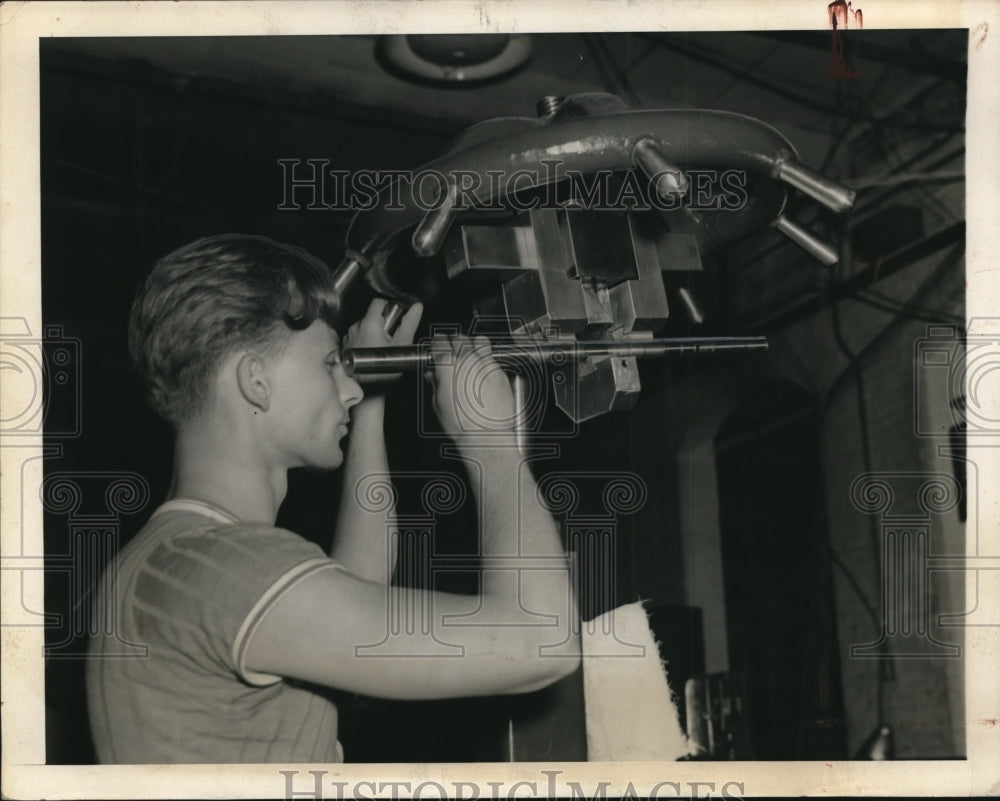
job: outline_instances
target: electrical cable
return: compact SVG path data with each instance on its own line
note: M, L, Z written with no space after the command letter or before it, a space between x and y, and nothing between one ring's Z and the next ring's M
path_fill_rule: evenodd
M881 620L877 611L872 604L850 569L847 566L832 547L829 550L831 560L851 586L862 605L878 629L880 629L881 625Z
M833 336L838 348L849 361L848 371L853 373L855 386L861 461L863 473L870 473L872 469L872 458L870 442L866 390L863 372L856 354L851 350L843 336L839 306L835 299L829 305ZM882 552L879 529L872 516L868 516L872 562L879 577L882 573ZM885 716L885 698L884 683L889 675L887 661L880 661L876 693L877 720L882 721ZM892 657L883 641L880 648L882 659L891 661ZM877 624L879 631L881 635L881 626Z
M919 192L948 219L953 222L958 219L951 210L947 207L925 186L921 183L917 183L913 189ZM890 152L897 162L897 169L901 169L900 165L906 161L896 145L887 133L884 128L878 127L879 140ZM858 99L862 112L874 125L876 116L864 98L859 95Z
M839 276L837 280L831 280L828 285L827 304L831 319L833 336L839 350L847 357L849 364L847 371L854 373L861 457L863 473L870 473L872 468L871 447L868 429L868 417L864 378L860 363L845 341L841 325L838 300L833 293L833 287L844 278ZM869 539L876 576L880 575L882 564L878 527L869 515ZM876 684L876 698L877 720L883 720L885 708L885 663L880 661ZM866 609L873 610L865 595L861 591L860 583L847 571L846 566L836 555L831 544L830 555L839 566L858 595ZM829 394L820 405L822 420L827 420L829 411ZM881 621L874 617L876 636L882 633ZM884 643L879 649L883 657L890 656ZM838 111L843 101L843 95L838 91L837 101ZM839 271L843 271L845 261L849 263L851 259L842 259L839 264ZM841 236L841 242L847 241L845 236Z
M872 209L877 208L894 195L908 190L905 183L899 183L894 185L883 187L871 187L875 191L871 194L863 193L863 202L856 204L852 214L856 220ZM964 154L965 150L964 145L925 165L926 170L935 170L942 165L946 164ZM900 174L904 170L923 157L924 153L917 157L912 158L905 164L891 171L888 175Z
M882 302L859 293L847 299L861 303L888 313L900 315L911 320L933 324L952 323L956 324L965 323L951 315L941 314L936 316L931 312L919 309L909 309L897 304Z
M734 67L717 57L695 48L691 48L686 36L683 48L667 40L656 34L636 34L639 36L656 42L665 49L694 59L719 70L765 89L778 96L809 109L825 113L834 113L834 107L817 101L813 98L784 88L778 85L749 74L741 67Z
M853 179L844 182L857 191L895 185L903 183L918 181L925 183L929 182L965 180L965 171L937 171L918 173L902 173Z
M619 84L627 94L630 105L634 108L641 108L643 104L641 100L633 89L625 71L620 68L604 37L597 37L596 39L598 46L603 53L609 67L616 78Z
M853 128L863 125L873 126L887 121L892 114L898 114L901 109L879 115L870 113L861 118L849 119L840 136L833 141L819 168L819 172L824 172L835 154L844 144L852 141L854 137L846 136ZM918 155L916 161L931 152L935 151L943 144L957 135L964 134L964 126L954 129L948 129L942 136L935 139L933 144ZM939 87L944 80L927 85L904 105L919 103L925 96ZM870 92L869 97L875 95L875 88ZM870 109L870 104L863 100L866 106ZM893 68L887 66L886 73ZM880 76L879 83L883 80Z
M864 290L865 294L886 304L896 306L899 313L918 312L933 318L933 323L947 322L959 325L965 325L965 317L941 310L931 309L913 304L908 300L895 299L870 287Z
M591 57L601 76L602 81L606 89L614 94L618 94L618 90L616 82L613 76L609 72L607 67L593 39L594 34L582 33L580 35L590 53Z
M842 112L837 107L815 100L815 95L787 89L781 85L759 77L748 72L745 65L734 67L719 57L702 49L691 47L685 35L685 43L683 47L667 40L664 34L641 33L636 36L657 42L665 49L694 59L728 74L738 77L741 81L758 86L776 95L792 102L804 108L823 113L836 115ZM924 130L940 128L926 121L904 124L900 127L917 128ZM885 119L882 124L898 125L890 119ZM862 121L861 117L854 121ZM838 80L838 85L844 82ZM950 133L956 132L950 129Z
M915 301L922 297L935 287L940 279L951 271L960 260L964 252L964 243L959 243L946 253L941 261L911 296L911 300ZM875 334L857 355L859 360L863 360L891 333L897 328L900 323L908 319L904 317L897 317L888 322L882 330ZM846 369L835 378L826 393L826 403L839 392L850 371Z
M847 135L853 128L861 123L857 120L845 120L843 129L838 133L837 125L840 120L839 113L831 113L829 135L831 143L818 169L824 175L834 156L847 139ZM841 104L841 81L837 81L835 98L836 102L835 109L839 109Z
M606 54L606 46L601 36L594 34L580 34L591 53L592 58L600 73L607 89L612 93L624 97L632 107L640 107L641 103L629 85L627 79L622 76L616 65Z
M637 56L625 66L624 71L627 75L629 73L643 61L652 53L659 49L655 44L647 42L646 48Z
M854 373L873 350L907 318L896 316L859 351L853 354L853 362L834 381L827 392L821 407L824 417L833 398L839 391L848 377ZM910 298L915 301L931 290L944 275L948 274L964 253L964 244L959 244L950 249L945 256L932 272L920 285ZM885 684L892 676L892 659L881 660L878 676L877 693L878 712L881 720L884 712L885 698ZM840 564L840 568L866 608L871 608L858 583L845 564ZM863 429L867 432L867 415L863 412L858 415L863 423ZM831 310L835 321L839 319L834 306ZM863 384L859 384L862 391L859 395L863 403ZM883 644L883 655L888 653L887 645ZM881 562L880 553L876 565ZM864 450L862 458L867 458ZM868 469L866 461L866 473Z
M882 205L888 198L897 193L905 190L903 183L889 187L883 187L873 188L875 193L860 200L855 205L851 212L852 217L856 222L872 209ZM769 244L763 244L756 250L747 249L741 256L741 262L746 263L757 262L781 250L788 250L791 244L786 238L776 238ZM933 169L952 160L966 151L963 146L926 165L928 169ZM925 151L910 159L901 167L905 169L931 151L937 149L937 145L933 144ZM891 171L888 175L895 174L895 170ZM938 140L937 144L941 144L944 140ZM951 139L950 134L946 139Z
M809 391L818 402L821 397L819 389L813 377L808 371L804 364L798 356L792 349L784 335L780 332L776 332L769 335L769 341L776 343L783 354L792 366L794 370L808 387Z

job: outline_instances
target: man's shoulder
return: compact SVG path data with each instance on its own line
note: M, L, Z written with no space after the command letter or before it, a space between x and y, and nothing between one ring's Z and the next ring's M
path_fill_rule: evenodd
M135 538L137 543L149 542L180 550L241 550L247 548L259 553L267 549L292 550L319 557L326 555L320 547L295 532L272 524L234 520L226 521L213 519L189 510L167 510L154 515Z
M268 573L274 567L308 561L332 561L320 547L294 532L271 524L247 522L208 514L199 509L173 506L168 502L157 510L138 533L118 555L118 576L147 572L150 567L156 573L172 574L179 571L188 576L201 575L208 577L220 571L242 573Z
M125 605L135 607L139 612L198 626L216 633L221 641L229 643L252 610L296 577L337 565L319 546L291 531L269 524L217 519L188 510L161 507L119 558L118 575Z

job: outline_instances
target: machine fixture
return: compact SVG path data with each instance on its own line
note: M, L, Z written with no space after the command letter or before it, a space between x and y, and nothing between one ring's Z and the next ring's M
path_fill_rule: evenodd
M718 352L721 339L687 340L656 339L674 306L696 327L706 316L687 279L702 269L702 256L723 250L769 225L827 266L837 263L837 249L784 215L789 190L798 190L838 214L852 208L854 192L803 166L793 145L771 126L745 115L705 110L632 110L615 95L591 93L541 99L537 118L499 118L467 128L443 156L381 187L375 207L356 213L347 236L346 256L334 276L341 291L363 274L374 290L398 301L386 311L390 328L404 307L420 297L412 274L442 260L448 281L480 285L484 296L497 290L514 344L497 347L501 360L559 353L575 362L574 381L555 385L555 403L578 421L633 405L641 389L636 356ZM414 348L404 353L348 353L349 363L359 373L395 370L424 363L425 352ZM728 338L728 349L759 349L767 343L758 338Z

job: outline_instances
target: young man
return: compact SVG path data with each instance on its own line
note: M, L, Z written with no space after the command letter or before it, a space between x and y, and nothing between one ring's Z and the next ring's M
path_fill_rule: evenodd
M306 252L259 237L228 235L196 241L159 261L136 297L130 327L130 349L153 406L177 431L173 491L104 577L104 634L92 638L87 680L91 724L101 762L329 762L342 760L335 705L309 685L325 685L387 698L424 699L532 691L573 672L579 660L566 562L556 525L537 499L534 484L515 447L513 394L485 339L439 338L434 341L434 409L467 463L480 514L482 554L502 560L505 569L484 569L479 597L388 587L394 560L384 518L356 503L354 493L366 477L388 472L382 429L384 399L376 391L368 396L344 371L334 325L339 303L327 267ZM333 470L345 462L344 441L349 432L341 507L331 553L274 524L292 466ZM450 646L447 656L374 658L363 648L385 641L392 602L431 611L431 637ZM392 337L383 332L383 301L376 301L347 334L345 345L357 347L409 344L419 323L420 306L411 308ZM124 658L138 643L149 650L145 658ZM474 615L475 625L454 625L455 616ZM536 625L543 614L553 625Z

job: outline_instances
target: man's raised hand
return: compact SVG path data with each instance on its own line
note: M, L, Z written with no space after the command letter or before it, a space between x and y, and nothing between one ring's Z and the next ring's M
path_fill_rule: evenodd
M508 377L492 356L491 344L486 337L479 336L472 340L462 335L437 335L431 340L430 350L435 368L426 373L434 388L434 408L444 431L459 443L467 436L485 432L510 433L513 429L516 411L514 398Z
M404 346L412 344L423 310L422 304L416 301L402 317L396 330L392 334L386 333L385 326L384 312L389 302L386 298L374 298L364 316L349 328L343 343L344 349L357 348L376 348L394 346ZM389 383L399 378L401 374L362 375L356 379L365 386Z

